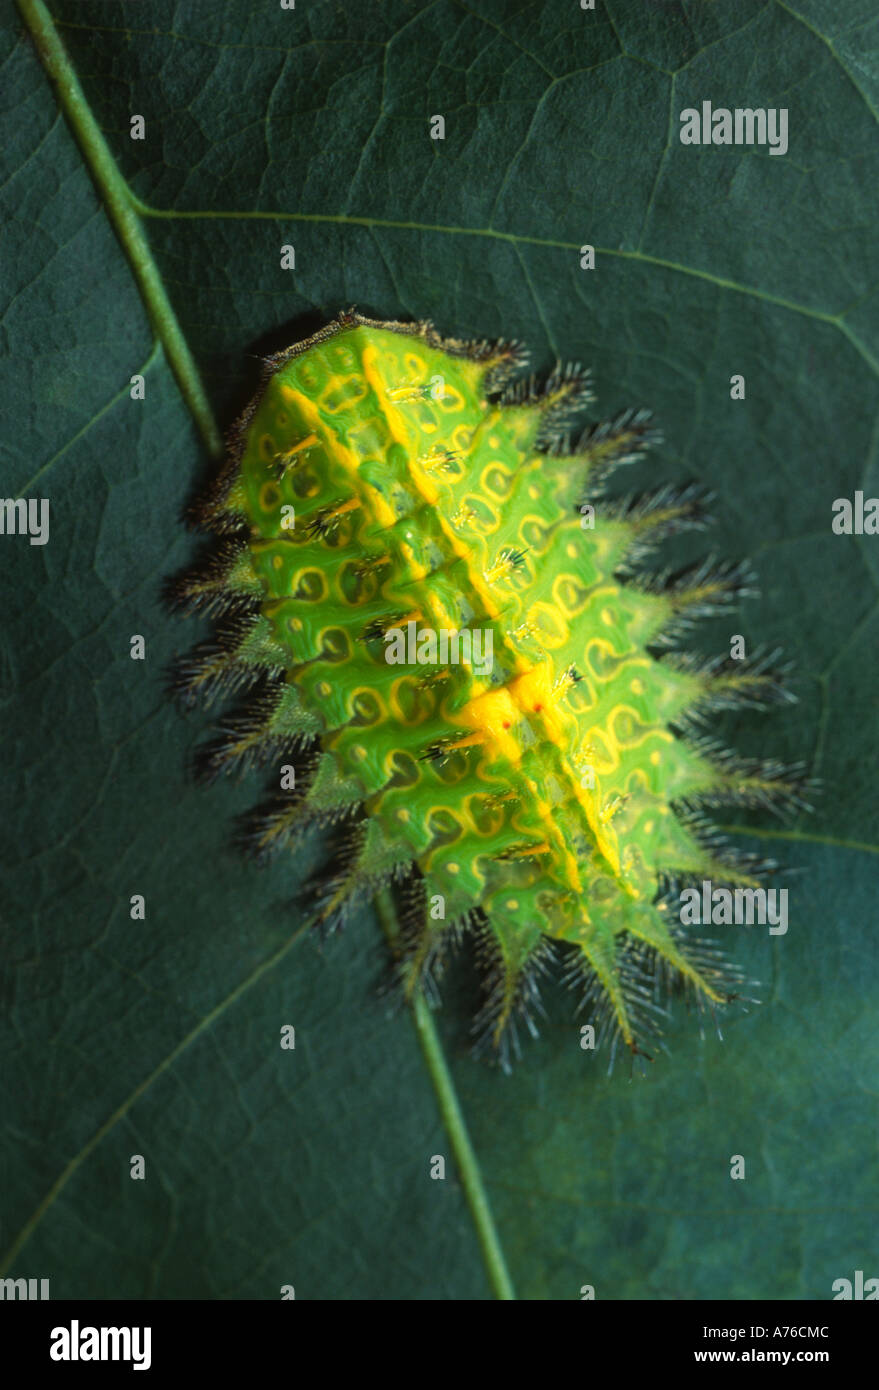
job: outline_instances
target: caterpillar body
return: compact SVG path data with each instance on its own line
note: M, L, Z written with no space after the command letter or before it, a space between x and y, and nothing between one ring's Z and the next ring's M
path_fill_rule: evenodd
M703 736L711 709L788 699L775 655L703 661L674 649L690 622L735 600L750 584L744 566L703 563L674 576L645 577L641 566L652 547L676 530L705 526L705 496L693 485L615 501L604 490L612 470L641 456L655 438L648 414L635 411L570 432L591 401L588 376L578 366L556 370L541 385L522 375L527 359L519 343L443 340L428 323L378 322L349 311L310 338L267 360L261 389L235 427L226 465L192 516L215 537L212 554L173 584L177 601L217 618L217 636L181 663L176 682L186 700L245 692L245 702L201 753L206 774L272 761L295 768L295 780L247 820L243 839L259 857L297 848L310 832L330 833L338 852L315 888L321 923L332 929L384 885L393 885L401 906L400 960L407 987L432 986L448 946L465 931L475 933L486 993L475 1031L506 1062L521 1022L535 1032L539 976L554 957L581 988L590 1021L635 1051L659 1026L661 987L675 982L711 1007L728 1003L743 981L712 947L689 938L671 908L681 885L706 880L741 887L756 886L768 865L725 847L706 819L707 809L725 802L783 807L803 804L802 768L735 759Z

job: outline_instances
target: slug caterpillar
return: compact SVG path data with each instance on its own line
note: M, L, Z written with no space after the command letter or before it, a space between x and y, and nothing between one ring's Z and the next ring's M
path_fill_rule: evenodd
M555 371L542 386L520 375L527 358L517 343L443 341L429 324L379 323L349 311L307 340L268 360L261 389L234 429L228 463L193 515L216 539L211 557L175 583L177 600L218 619L217 639L181 663L177 682L186 700L247 691L246 703L202 753L207 774L267 761L295 768L295 781L247 820L243 837L258 856L297 848L309 832L331 829L337 843L332 867L316 886L320 922L330 929L384 885L394 884L401 904L400 963L408 986L430 985L447 947L465 930L476 934L486 996L476 1031L506 1059L519 1019L533 1032L537 978L552 954L582 986L591 1022L632 1048L656 1027L660 986L675 982L712 1007L729 1001L742 980L708 945L689 939L670 909L683 883L756 886L767 864L725 848L704 818L705 809L726 802L762 806L802 805L801 769L737 760L697 734L710 709L788 699L771 658L702 661L670 649L691 621L736 599L749 582L742 566L703 564L673 577L645 578L638 568L652 545L682 528L704 526L704 499L692 486L614 502L602 490L611 469L641 456L654 436L643 411L587 427L574 442L567 431L590 399L587 377L578 367Z

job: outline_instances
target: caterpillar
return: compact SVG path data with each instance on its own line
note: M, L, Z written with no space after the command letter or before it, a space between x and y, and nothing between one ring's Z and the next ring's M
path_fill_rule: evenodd
M260 389L231 432L226 462L188 519L213 537L210 553L171 584L176 604L215 619L216 635L178 663L174 683L184 702L245 696L199 755L203 776L274 762L287 772L274 796L244 819L237 838L259 858L297 850L313 832L331 836L333 860L310 887L324 929L338 928L363 901L390 885L399 906L398 959L406 990L435 990L449 946L472 933L485 995L474 1025L476 1040L508 1065L522 1028L536 1034L540 977L557 961L599 1034L644 1055L644 1039L660 1036L666 989L675 985L712 1010L737 997L744 978L711 944L690 938L672 910L681 886L706 880L743 888L758 885L773 864L726 847L707 815L723 802L783 809L805 805L803 767L736 758L704 734L712 710L790 700L777 653L707 660L677 649L690 624L752 590L747 566L706 561L676 573L647 574L643 562L666 536L707 525L709 494L692 485L614 499L605 486L614 470L641 457L659 438L647 412L630 410L607 422L577 425L592 402L589 374L575 364L536 381L521 343L443 339L429 323L378 322L350 310L309 338L266 360Z

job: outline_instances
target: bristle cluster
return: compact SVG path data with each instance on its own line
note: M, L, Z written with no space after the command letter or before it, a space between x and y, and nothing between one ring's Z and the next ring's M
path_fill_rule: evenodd
M326 930L343 925L354 909L386 885L401 896L400 967L406 986L435 995L447 949L469 934L486 984L476 1037L506 1061L540 1017L539 980L556 963L576 986L591 1024L644 1057L643 1039L658 1041L668 987L675 983L712 1010L742 992L743 982L710 945L693 940L674 917L673 892L703 878L751 887L769 867L755 857L733 854L705 817L706 809L732 803L783 811L808 805L806 769L735 758L699 734L713 710L789 700L778 653L704 660L671 649L696 618L722 610L753 588L747 566L706 560L683 571L644 575L643 559L668 536L707 525L707 493L693 485L613 500L604 487L613 469L640 459L657 436L646 412L632 411L570 433L592 400L588 374L578 366L556 368L544 382L522 375L527 359L519 343L443 341L429 324L374 323L350 311L306 341L268 360L260 392L238 423L225 469L194 515L217 538L213 554L171 586L175 602L218 619L217 637L179 664L176 681L183 699L246 696L199 756L202 776L272 764L280 775L270 799L239 826L238 841L259 858L297 849L313 831L333 836L334 860L308 891Z

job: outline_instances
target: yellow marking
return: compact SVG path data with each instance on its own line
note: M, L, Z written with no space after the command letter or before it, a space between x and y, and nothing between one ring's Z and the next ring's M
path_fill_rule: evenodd
M473 508L462 502L458 507L452 517L452 524L459 528L476 521L476 514Z
M435 507L441 496L439 489L418 462L412 432L395 408L389 405L385 416L392 438L403 446L410 461L409 476L416 490L427 502ZM480 600L482 610L487 618L497 617L500 611L492 591L473 570L471 548L457 537L439 508L437 514L443 535L454 555L467 563L468 579L473 590ZM380 401L389 397L376 365L379 355L374 345L366 345L362 354L362 366L365 376ZM460 425L453 434L453 444L457 450L466 451L472 441L472 432ZM392 525L396 516L384 524Z
M403 708L400 702L401 691L405 690L416 691L416 682L412 676L406 675L393 682L389 695L389 703L391 710L398 722L407 727L413 727L424 721L430 712L427 708L416 709L414 717L410 719L405 717ZM415 696L417 707L417 692Z
M515 564L512 551L508 550L504 552L500 552L488 570L483 571L484 577L489 584L509 575L515 568Z
M536 845L521 847L517 849L508 851L505 857L510 859L534 857L552 852L552 847L548 841L544 841Z
M527 619L520 623L510 631L510 636L518 642L536 638L537 634L533 622Z
M368 344L362 349L361 364L365 378L379 401L391 399L387 390L377 366L380 354L374 345ZM408 459L413 460L415 456L415 442L412 431L398 411L389 405L385 413L386 422L393 441L402 446ZM416 489L428 503L435 506L440 496L439 488L423 473L420 479L410 464L410 475ZM393 515L386 525L393 525L397 518Z
M335 414L350 410L367 396L366 384L356 372L342 379L335 373L319 397L321 406L326 413ZM354 390L347 389L354 383Z
M463 397L457 389L444 380L443 385L442 394L436 398L436 403L441 405L442 409L448 412L457 411L461 409L465 406L465 401Z
M369 509L379 524L386 527L392 526L397 518L393 510L378 491L364 482L359 472L359 460L353 450L347 446L332 432L330 453L346 470L352 488L360 497L364 506ZM300 392L288 387L284 387L285 394L296 400L296 404L318 441L324 428L317 405Z
M460 474L461 470L457 466L457 458L455 454L443 445L434 444L427 453L418 455L415 461L423 470L430 472L451 472L454 468L455 474Z
M451 719L465 734L458 746L484 744L489 757L480 759L480 769L500 755L519 767L523 756L513 730L523 717L540 719L547 735L560 750L571 746L572 733L579 734L579 721L568 712L554 707L559 691L553 692L553 661L545 660L533 665L521 654L516 661L517 674L504 690L489 689L474 697ZM377 365L383 360L373 345L364 346L361 363L364 376L379 401L385 403L384 424L391 441L401 445L409 462L409 480L426 503L436 506L441 491L424 467L432 460L433 450L425 457L418 458L417 433L404 418L405 414L388 402L389 394ZM381 494L364 482L359 472L360 460L351 448L346 448L324 422L314 402L288 387L284 394L296 401L303 428L312 431L310 443L323 441L334 464L350 478L352 491L361 496L368 515L380 526L393 527L398 518ZM445 544L454 557L465 562L469 583L484 615L499 617L499 607L482 574L473 571L473 548L455 535L448 517L436 508ZM617 839L610 826L599 823L600 787L588 792L572 777L574 795L581 804L602 854L619 875ZM573 887L579 885L579 873L575 858L565 847L563 833L557 822L557 809L541 798L538 788L532 784L529 789L546 836L545 845L558 844L560 863ZM452 433L451 446L469 452L475 434L467 426L458 426ZM546 535L537 518L533 519L537 543L544 544ZM353 758L365 761L368 751L361 744L352 749ZM535 500L542 494L536 480L532 492ZM568 551L574 559L579 552L573 541ZM453 873L460 871L458 864L445 866ZM518 800L513 793L504 793L504 799ZM441 482L444 493L448 496L448 484ZM299 450L307 446L309 439L301 441ZM552 615L557 622L562 619L556 610Z
M571 667L567 667L555 683L553 687L553 697L557 699L564 695L578 683L572 671Z
M518 739L512 731L526 710L533 712L535 704L547 704L551 699L551 669L549 663L542 663L528 670L500 689L488 691L469 700L454 717L455 722L483 731L490 757L505 757L516 765L520 764L522 752Z
M629 798L628 794L624 795L614 794L607 804L600 812L600 819L603 824L607 824L618 812Z
M476 732L452 743L450 743L444 746L449 751L456 751L471 746L479 746L485 743L486 739L482 733Z
M426 385L409 386L388 388L386 393L389 400L401 403L410 403L430 398L430 393ZM370 349L364 349L364 353Z
M501 688L473 697L451 719L478 731L454 746L459 747L482 743L490 761L503 757L519 767L522 757L522 749L514 731L523 716L540 719L555 746L567 747L572 722L569 716L553 707L558 695L553 689L553 667L549 660L530 668ZM554 842L563 861L571 887L578 893L582 888L577 861L567 848L557 823L553 806L539 796L537 788L533 787L535 808L550 837L548 843Z
M405 565L412 582L425 578L430 572L429 567L417 559L413 547L405 542L400 542L400 558Z
M293 458L296 455L318 444L318 438L316 434L310 433L307 437L293 445L280 456L285 460ZM284 387L284 391L296 395L296 392L290 392L290 388Z
M556 649L565 645L570 639L570 627L557 605L538 600L532 603L528 610L527 621L534 623L541 645L545 648ZM541 623L541 618L546 619Z

